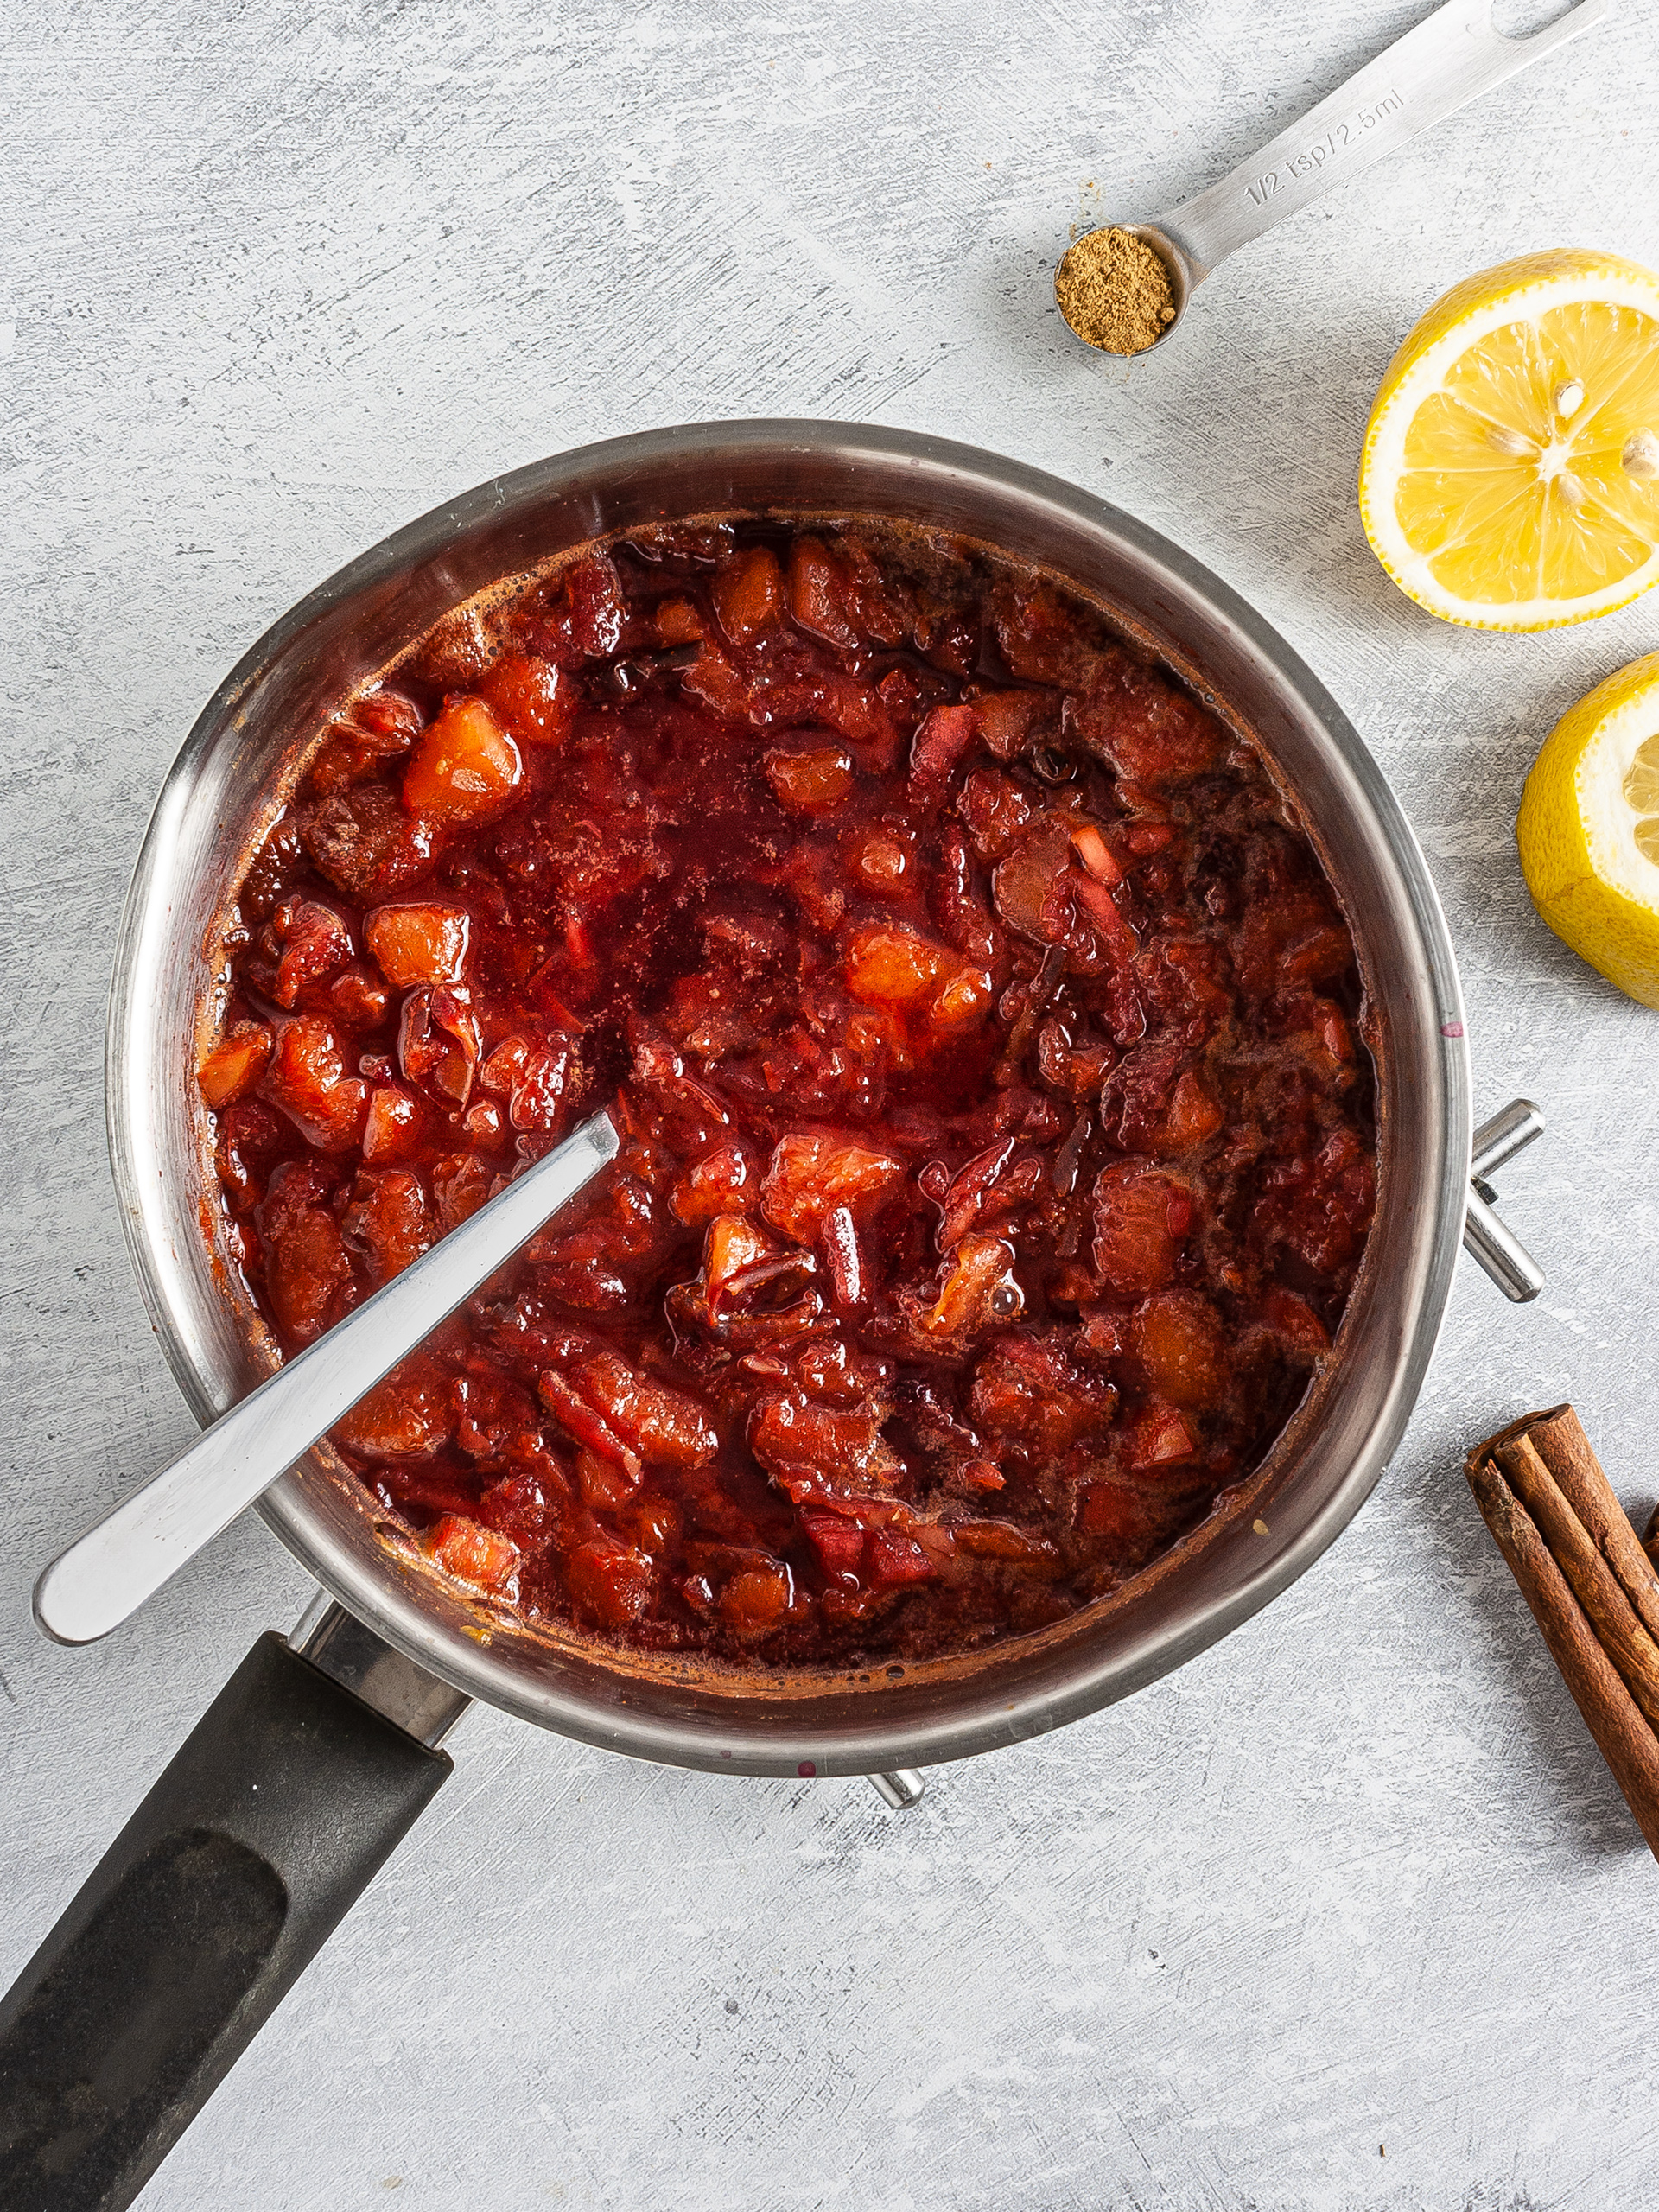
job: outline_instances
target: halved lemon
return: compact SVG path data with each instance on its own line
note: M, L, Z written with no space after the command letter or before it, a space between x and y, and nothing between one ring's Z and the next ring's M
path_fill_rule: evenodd
M1630 995L1648 1006L1659 1007L1659 652L1621 668L1567 713L1555 726L1529 773L1516 830L1523 874L1540 915L1565 943Z
M1625 605L1659 580L1659 275L1617 257L1580 248L1526 255L1468 278L1448 292L1420 320L1389 364L1370 416L1359 474L1360 514L1373 549L1395 583L1425 607L1454 623L1503 630L1537 630L1582 621Z

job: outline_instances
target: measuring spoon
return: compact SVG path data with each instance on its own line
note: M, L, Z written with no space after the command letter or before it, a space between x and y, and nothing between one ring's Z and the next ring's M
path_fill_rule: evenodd
M1153 222L1119 226L1153 247L1168 270L1175 315L1157 343L1163 344L1179 325L1194 288L1228 256L1325 191L1391 153L1419 132L1611 16L1614 0L1583 0L1531 36L1511 38L1496 31L1491 0L1448 0L1438 10L1225 177Z

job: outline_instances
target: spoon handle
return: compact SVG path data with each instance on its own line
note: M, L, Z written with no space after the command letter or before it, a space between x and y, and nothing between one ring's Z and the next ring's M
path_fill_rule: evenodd
M63 1643L96 1641L121 1623L259 1496L617 1154L619 1138L607 1114L600 1114L577 1128L569 1138L211 1426L192 1446L124 1499L42 1571L33 1592L35 1619L45 1634Z
M1239 167L1156 221L1188 257L1195 283L1236 249L1325 192L1394 151L1421 130L1609 17L1614 0L1581 0L1546 28L1526 38L1507 38L1492 27L1492 0L1450 0Z

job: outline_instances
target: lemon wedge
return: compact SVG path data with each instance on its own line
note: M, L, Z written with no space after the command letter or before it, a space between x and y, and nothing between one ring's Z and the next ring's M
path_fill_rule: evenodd
M1528 777L1516 828L1524 878L1541 916L1563 941L1628 995L1648 1006L1659 1007L1659 652L1621 668L1566 714L1548 738Z
M1369 419L1358 480L1361 516L1371 545L1395 582L1421 605L1453 623L1501 630L1539 630L1582 621L1625 605L1659 580L1659 275L1613 256L1577 248L1526 255L1468 278L1439 299L1411 331L1388 368Z

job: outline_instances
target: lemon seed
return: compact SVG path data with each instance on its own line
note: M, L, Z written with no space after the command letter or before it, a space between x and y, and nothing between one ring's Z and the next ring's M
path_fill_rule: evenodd
M1568 379L1556 386L1552 396L1552 404L1556 413L1564 418L1569 418L1577 412L1583 402L1585 394L1582 383L1576 379Z
M1659 440L1650 429L1642 429L1633 433L1626 442L1621 454L1622 466L1627 474L1639 480L1649 480L1659 477Z
M1487 442L1499 452L1513 457L1535 456L1537 448L1535 442L1519 432L1495 424L1487 432Z

